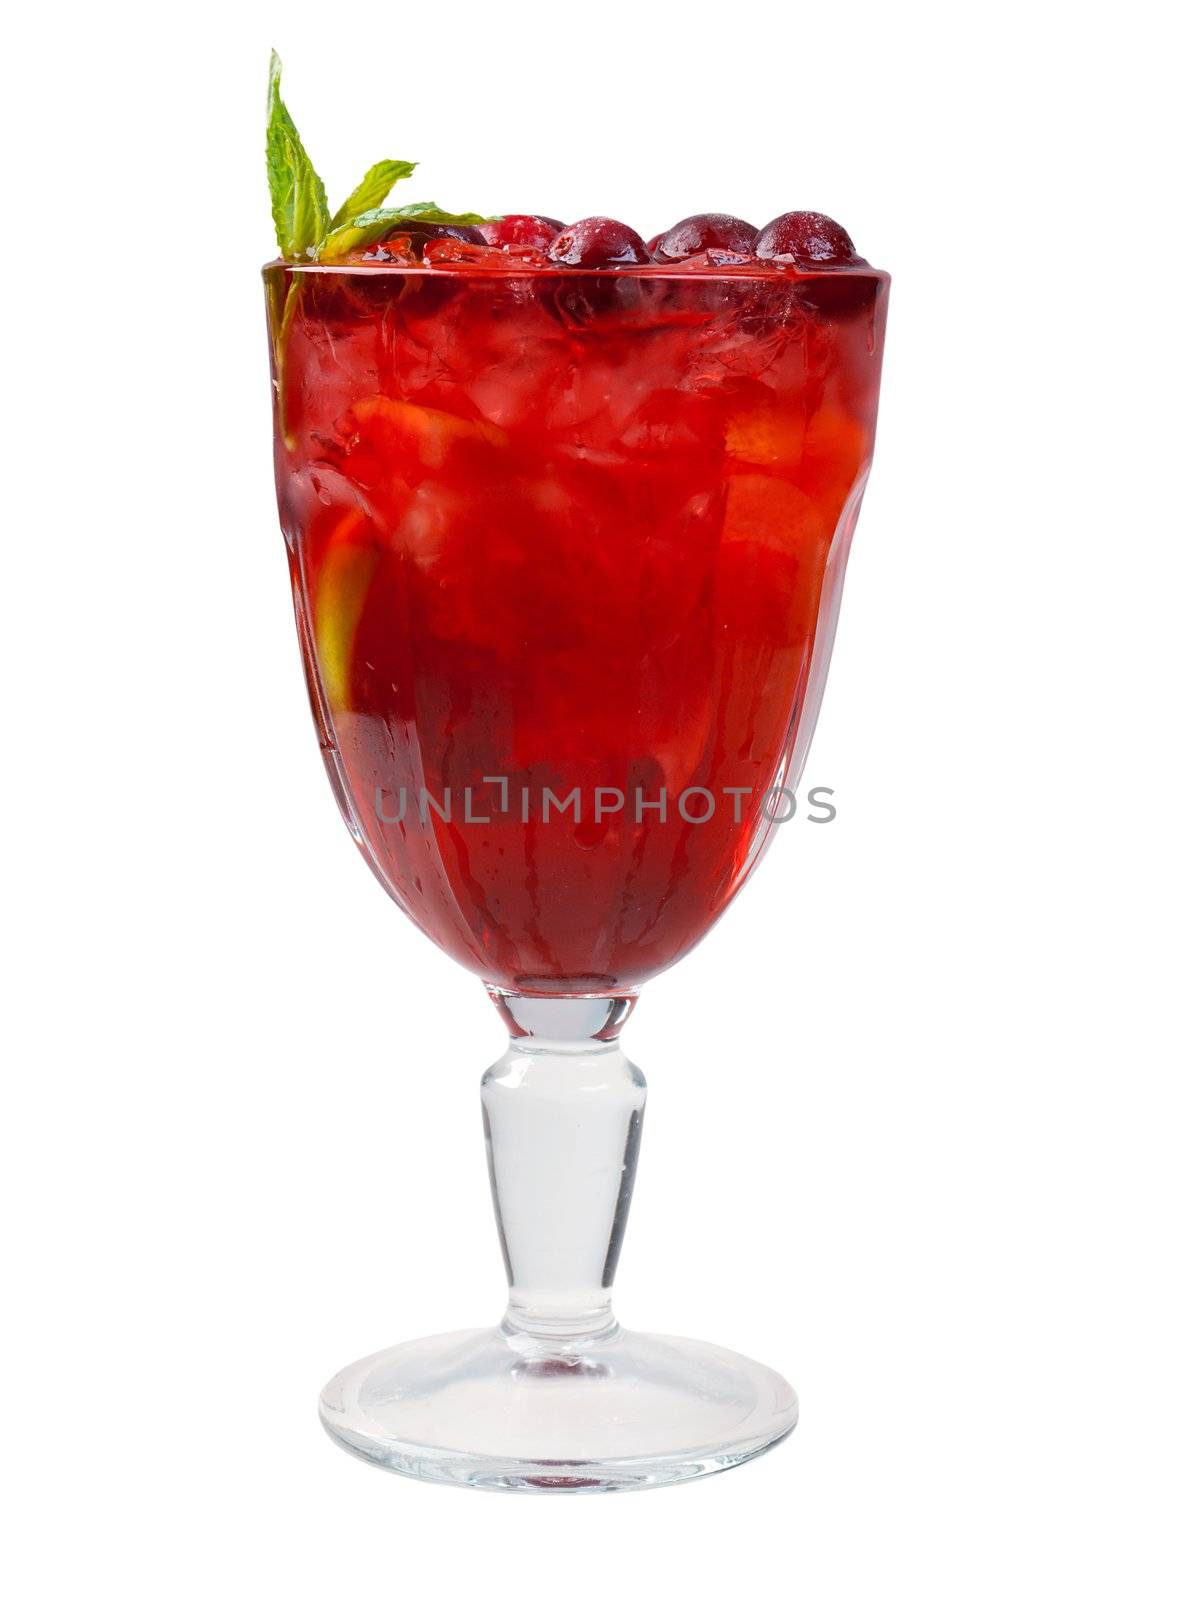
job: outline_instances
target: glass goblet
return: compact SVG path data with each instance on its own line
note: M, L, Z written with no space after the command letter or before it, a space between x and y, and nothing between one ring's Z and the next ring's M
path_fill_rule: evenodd
M499 1327L418 1339L360 1360L331 1380L320 1400L326 1429L352 1451L399 1472L475 1486L564 1492L646 1487L724 1469L765 1451L794 1426L797 1400L779 1375L740 1355L692 1340L632 1333L615 1323L610 1295L634 1182L646 1086L619 1039L642 985L697 943L731 901L794 800L827 669L847 553L872 455L888 278L865 267L805 273L772 265L584 271L483 259L444 267L272 265L265 269L275 391L277 485L305 673L326 770L351 834L385 890L435 943L484 981L509 1030L510 1045L482 1081L486 1145L510 1300Z

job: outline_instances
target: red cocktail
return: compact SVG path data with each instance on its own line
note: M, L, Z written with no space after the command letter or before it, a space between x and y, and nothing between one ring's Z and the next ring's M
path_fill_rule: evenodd
M674 961L704 934L740 886L772 825L793 803L779 792L799 766L821 691L842 570L872 452L887 280L862 264L829 271L702 253L688 263L581 270L518 247L511 256L453 239L427 245L427 265L381 262L268 268L278 367L277 479L313 709L333 783L358 844L390 893L440 947L497 987L532 994L625 993Z
M500 1326L409 1341L351 1364L326 1384L319 1409L327 1430L349 1450L401 1473L473 1486L566 1493L645 1487L727 1469L779 1443L797 1421L797 1398L779 1374L728 1349L620 1328L610 1298L633 1187L647 1085L618 1042L637 987L699 940L738 890L777 819L788 816L822 691L844 567L872 452L887 284L828 216L788 211L761 228L730 214L691 215L648 242L613 218L495 217L381 203L414 164L378 161L335 211L279 95L280 61L272 57L266 158L280 260L266 269L275 390L277 484L314 718L342 813L379 880L422 930L488 984L512 1040L481 1082L490 1179L510 1294Z

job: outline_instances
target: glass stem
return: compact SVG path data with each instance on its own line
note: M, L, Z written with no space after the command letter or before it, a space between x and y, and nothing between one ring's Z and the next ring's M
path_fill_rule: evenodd
M616 1327L610 1296L634 1184L646 1090L644 1076L622 1053L617 1036L633 1005L633 997L535 998L489 989L511 1033L511 1046L481 1081L484 1123L496 1219L510 1287L504 1332L559 1346L604 1335Z

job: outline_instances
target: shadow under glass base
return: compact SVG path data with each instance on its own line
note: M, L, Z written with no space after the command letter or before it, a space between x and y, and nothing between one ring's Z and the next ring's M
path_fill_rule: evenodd
M378 1466L415 1477L464 1486L526 1492L599 1492L647 1488L723 1471L764 1452L791 1432L797 1417L797 1400L790 1386L774 1371L733 1352L695 1340L636 1333L621 1329L564 1346L495 1328L438 1335L397 1346L359 1360L332 1379L321 1395L320 1418L335 1441Z

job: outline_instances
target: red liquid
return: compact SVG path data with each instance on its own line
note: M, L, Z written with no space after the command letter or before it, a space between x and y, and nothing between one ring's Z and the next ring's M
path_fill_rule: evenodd
M800 274L769 268L601 273L520 270L267 269L275 315L299 278L282 346L284 442L277 436L278 486L314 712L336 790L365 856L410 917L443 949L493 984L538 993L625 991L676 960L706 932L737 890L770 829L763 812L817 709L829 620L873 445L886 281L871 271Z

